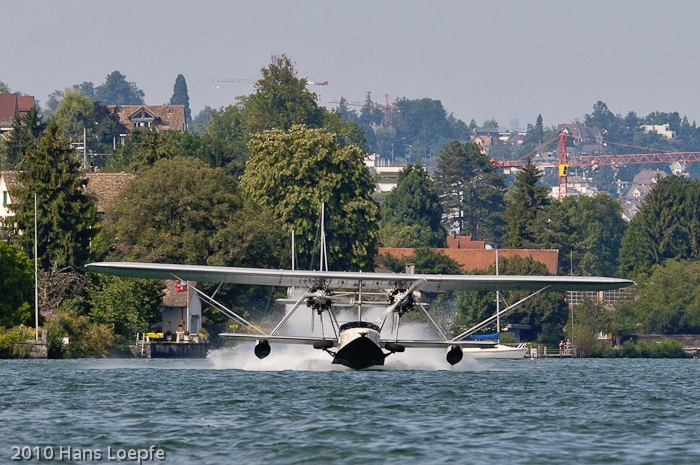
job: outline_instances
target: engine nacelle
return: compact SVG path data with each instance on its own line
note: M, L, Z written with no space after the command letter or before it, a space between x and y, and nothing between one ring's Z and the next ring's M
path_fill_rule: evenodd
M262 340L257 340L255 345L254 352L256 356L260 359L267 357L271 353L271 348L269 342L265 339L260 339Z
M384 348L392 353L402 353L405 351L405 347L401 344L389 342L387 342L384 347Z
M463 357L463 352L460 346L456 345L453 345L449 347L446 358L447 362L451 365L455 365L461 361Z
M323 340L321 341L314 341L313 345L314 349L319 349L326 350L330 349L334 347L334 345L333 341L327 340Z

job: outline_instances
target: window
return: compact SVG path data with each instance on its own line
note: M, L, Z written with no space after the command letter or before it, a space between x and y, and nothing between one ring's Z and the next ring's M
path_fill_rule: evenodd
M169 122L168 121L164 121L163 124L163 126L169 126Z
M3 206L5 206L9 204L9 198L8 191L3 191Z

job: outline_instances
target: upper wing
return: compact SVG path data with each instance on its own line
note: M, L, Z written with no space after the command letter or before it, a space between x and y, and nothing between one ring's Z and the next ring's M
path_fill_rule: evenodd
M336 288L358 288L361 281L363 289L385 289L399 283L409 286L416 283L415 290L431 292L462 290L487 291L492 290L538 290L548 286L551 291L593 291L615 289L630 286L635 282L624 279L600 277L479 275L430 275L410 274L287 270L278 270L251 268L124 262L103 262L87 264L88 270L127 277L163 279L178 279L198 281L289 287L296 286L309 288L320 283Z

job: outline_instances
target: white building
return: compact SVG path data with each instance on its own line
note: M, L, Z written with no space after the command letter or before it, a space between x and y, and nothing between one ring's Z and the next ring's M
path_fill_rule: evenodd
M670 129L670 125L668 123L661 125L642 125L641 127L645 133L655 132L664 137L668 139L672 139L676 137L676 133Z

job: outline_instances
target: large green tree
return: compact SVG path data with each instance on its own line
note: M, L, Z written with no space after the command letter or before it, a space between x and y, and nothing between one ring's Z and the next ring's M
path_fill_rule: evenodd
M502 214L505 208L504 198L505 186L505 178L491 162L489 157L481 152L480 148L476 143L453 141L441 151L434 176L435 181L443 203L443 208L447 216L446 225L448 229L456 229L459 234L468 234L477 239L497 240L501 236L503 228Z
M442 208L436 187L423 166L419 164L413 165L409 164L400 171L396 187L386 196L381 206L381 226L380 235L383 245L387 247L418 247L422 246L439 247L444 247L445 243L446 231L442 223Z
M662 264L666 259L693 260L700 259L700 181L674 176L659 179L645 197L640 210L630 223L622 244L620 255L620 273L626 276L633 277L640 272L649 273L653 265Z
M548 188L537 184L543 176L542 172L532 161L529 156L525 165L516 173L516 180L510 192L504 218L507 224L506 232L503 238L503 245L507 248L516 248L531 247L535 241L533 235L536 231L533 226L538 213L550 203Z
M244 100L247 111L248 126L251 133L274 128L278 128L287 131L295 124L303 124L316 128L323 126L323 113L316 103L316 94L308 90L306 79L297 77L294 68L294 64L286 55L273 56L271 64L261 70L262 77L255 83L255 92Z
M376 252L376 240L378 225L378 208L372 197L374 186L372 175L363 163L363 152L353 145L339 148L333 135L325 130L309 128L303 125L295 125L287 132L277 128L253 135L249 144L251 155L240 183L248 196L270 209L283 224L286 233L295 230L302 263L309 263L313 252L321 204L326 204L326 228L329 264L334 270L371 270Z
M145 95L143 91L133 82L127 82L126 77L118 71L114 71L106 76L106 81L95 89L95 100L100 102L105 105L116 105L139 104L143 104Z
M33 289L33 266L27 255L12 245L0 241L0 290L0 327L8 328L20 324L30 324L32 315Z
M236 180L221 169L212 169L199 159L176 157L159 159L149 168L139 171L135 179L123 190L110 207L97 247L99 252L112 248L126 260L163 262L167 263L206 264L266 267L279 266L280 235L279 227L270 215L244 203L239 194ZM250 233L250 228L256 230L255 234Z
M170 100L171 105L185 105L185 113L186 119L189 123L192 119L191 116L191 112L189 104L189 99L188 90L185 78L182 74L179 74L176 79L174 86L173 94Z
M630 333L693 334L700 334L700 266L700 262L670 259L661 264L653 265L650 274L637 274L637 285L628 292L632 293L631 298L622 300L618 305L617 318L621 321L624 332Z
M13 239L27 254L32 254L34 243L34 194L38 194L37 211L38 252L41 268L46 269L55 268L60 269L67 266L80 267L89 259L91 241L96 232L97 215L94 198L85 192L87 182L79 168L80 162L66 140L60 137L56 123L49 123L46 134L41 138L36 148L27 152L23 171L16 177L19 185L15 192L17 201L10 206L15 214L15 233Z
M92 281L88 295L90 321L97 324L109 325L115 334L121 337L122 341L132 341L137 331L146 331L151 323L155 323L161 315L158 310L163 294L161 281L155 280L121 278L102 275L91 275Z

